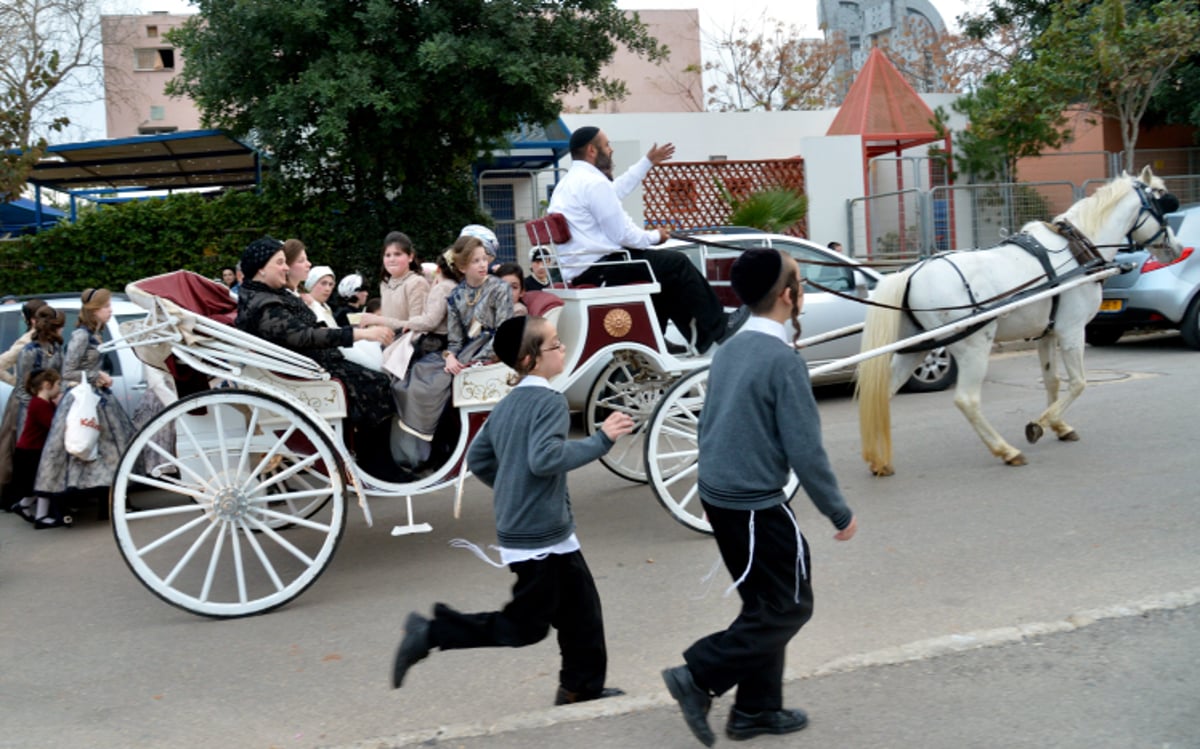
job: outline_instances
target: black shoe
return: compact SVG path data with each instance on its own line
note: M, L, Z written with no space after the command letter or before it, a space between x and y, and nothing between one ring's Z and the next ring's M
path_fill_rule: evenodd
M708 722L707 718L712 702L711 696L697 685L687 665L662 670L662 677L671 695L679 704L686 723L697 739L706 746L711 747L715 742L715 736Z
M392 682L393 688L399 688L402 684L404 677L411 666L427 657L430 651L429 640L430 620L413 611L408 616L405 625L405 635L398 648L394 661Z
M34 505L22 505L18 502L12 505L8 508L8 512L16 514L29 523L35 523L34 510Z
M46 516L33 521L35 530L62 527L68 527L72 525L72 518L69 516L57 517L59 516Z
M808 718L805 712L799 709L784 709L764 711L756 713L743 712L735 707L731 712L726 727L726 735L732 740L744 740L763 734L785 734L802 730L807 726Z
M665 346L668 353L677 356L687 354L689 350L687 346L686 346L669 341L665 341Z
M560 686L557 690L554 702L555 706L565 705L625 695L625 691L619 688L611 687L607 687L594 692L571 692Z

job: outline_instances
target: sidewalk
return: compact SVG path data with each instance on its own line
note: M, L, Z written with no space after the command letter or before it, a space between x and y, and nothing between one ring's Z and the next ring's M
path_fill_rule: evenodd
M757 738L748 746L927 749L999 748L1114 749L1196 749L1200 742L1200 604L1176 608L1112 610L1104 614L1116 616L1092 621L1089 614L1040 627L1048 633L995 645L889 665L870 665L789 681L785 687L788 705L802 706L810 713L810 727L794 736ZM469 725L470 689L486 689L485 680L464 678L464 724L434 731L354 743L342 749L380 749L403 746L449 746L458 749L524 749L532 747L683 749L702 746L687 730L677 708L665 692L511 716L506 725ZM722 733L732 694L715 702L711 718L720 744L733 745Z

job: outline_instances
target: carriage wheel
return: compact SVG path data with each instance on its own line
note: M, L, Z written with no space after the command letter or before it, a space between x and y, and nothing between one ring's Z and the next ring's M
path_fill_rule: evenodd
M699 463L698 430L701 412L707 393L709 369L703 368L685 375L667 393L654 413L645 437L645 460L649 481L660 504L679 522L689 528L704 533L712 532L698 494L698 473ZM799 486L795 475L790 475L784 493L791 498Z
M634 352L622 351L617 353L596 380L588 396L584 418L587 434L591 435L599 431L604 420L614 411L624 412L634 419L635 425L633 432L618 439L612 449L599 459L604 466L617 475L628 480L643 483L647 481L644 459L645 431L656 406L663 394L671 386L671 378L644 357Z
M164 409L138 432L120 462L113 487L111 516L118 547L133 573L156 595L171 604L204 616L228 618L264 613L297 597L322 574L337 546L345 527L344 479L333 446L305 415L275 397L246 391L220 390L191 395ZM133 488L156 490L139 492L135 511L126 500Z

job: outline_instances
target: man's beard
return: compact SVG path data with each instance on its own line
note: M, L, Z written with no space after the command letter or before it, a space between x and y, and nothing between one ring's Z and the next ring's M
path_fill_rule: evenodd
M613 165L611 155L598 151L594 166L611 180L613 180Z

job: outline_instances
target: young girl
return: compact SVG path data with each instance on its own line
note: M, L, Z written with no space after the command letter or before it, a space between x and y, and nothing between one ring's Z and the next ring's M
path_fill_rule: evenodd
M101 428L97 459L85 462L67 453L64 442L67 415L74 398L73 391L66 391L56 412L39 466L35 489L40 496L58 497L69 492L79 492L103 502L125 449L134 434L132 422L110 390L112 378L103 368L104 356L97 350L101 343L100 332L112 317L111 294L107 289L86 289L81 296L82 303L78 324L66 344L63 357L62 378L65 386L94 387L100 397L97 409L97 419ZM102 505L101 515L107 512L107 505Z
M541 318L515 317L503 323L495 335L495 350L502 360L516 371L517 385L495 408L468 450L468 464L475 475L494 489L494 508L501 565L489 560L482 551L465 541L455 544L469 547L494 566L507 565L516 576L512 601L499 612L464 614L438 602L431 620L413 611L407 618L405 634L394 659L393 686L399 688L409 668L436 647L445 650L495 646L520 647L544 640L552 626L557 629L562 661L555 705L621 695L622 690L604 687L607 661L600 601L595 583L580 550L567 491L567 472L605 455L619 436L630 433L635 423L628 415L614 411L596 434L581 440L567 440L570 418L566 397L549 386L549 380L564 371L565 350L553 325Z
M474 362L493 362L492 334L502 322L512 317L511 293L505 283L488 273L488 257L482 240L473 236L462 236L443 254L443 258L462 279L450 294L446 304L446 345L440 361L426 353L431 348L423 342L415 355L422 357L413 364L407 377L393 380L392 389L398 420L391 443L393 458L405 468L421 469L437 463L443 455L434 453L434 436L451 395L452 377Z
M380 287L381 306L378 314L363 314L362 325L388 325L398 334L403 330L407 321L422 314L429 291L429 283L413 266L415 262L415 252L412 242L405 233L394 231L385 236Z
M13 390L6 406L3 422L0 428L3 432L4 459L12 461L15 451L15 444L22 432L31 395L25 390L24 383L35 369L62 369L62 329L66 319L63 312L43 303L30 317L30 339L20 350L16 359L16 382L21 384ZM4 506L9 507L11 503L28 495L13 492L9 479L15 474L15 463L13 471L4 473Z
M51 501L44 497L37 497L36 512L33 507L35 496L34 486L38 467L61 392L60 375L55 369L38 369L30 373L26 380L25 389L30 396L23 430L16 444L12 487L15 496L24 497L13 510L34 523L37 530L67 524L58 508L52 513Z
M528 315L528 310L523 301L524 294L523 271L518 263L503 263L496 268L494 274L508 285L511 291L514 316Z

